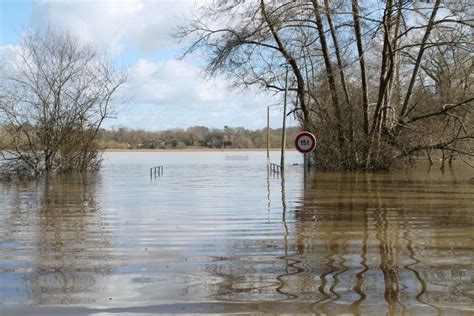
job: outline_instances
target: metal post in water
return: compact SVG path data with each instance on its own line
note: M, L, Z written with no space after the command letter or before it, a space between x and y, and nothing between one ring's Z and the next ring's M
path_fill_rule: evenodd
M286 141L286 118L287 104L288 84L288 65L286 66L285 83L284 104L283 115L282 134L281 155L280 167L282 172L284 171L285 157L284 158L285 153Z
M267 136L266 134L267 138L267 160L268 162L270 158L269 155L270 136L269 131L269 107L270 107L268 104L267 109Z

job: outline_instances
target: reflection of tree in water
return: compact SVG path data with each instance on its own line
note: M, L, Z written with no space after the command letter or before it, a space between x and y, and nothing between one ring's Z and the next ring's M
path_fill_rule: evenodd
M465 305L468 293L466 272L468 267L454 263L455 252L446 247L441 227L457 227L468 220L469 213L464 211L453 211L446 217L439 212L439 204L431 199L432 192L439 192L433 179L407 178L387 174L327 173L311 175L306 183L303 197L286 200L284 179L281 179L281 197L278 189L268 190L268 211L282 216L274 216L272 222L244 231L240 239L226 241L227 256L214 257L203 265L205 274L215 277L211 283L202 282L186 291L208 293L207 297L220 301L255 302L260 311L329 314L386 314L390 315L408 313L435 314L440 311L440 306L450 299ZM449 266L430 265L431 260L450 260ZM435 290L435 282L445 284L442 290ZM452 296L456 287L461 296ZM449 184L439 184L448 188L445 198L449 194ZM452 278L456 276L460 278L453 284Z
M318 313L351 313L355 314L376 313L383 309L390 314L398 314L413 311L436 314L440 312L440 306L450 299L463 305L467 304L467 295L453 296L454 289L465 286L468 277L453 283L452 275L465 275L468 266L457 263L455 251L446 246L446 236L442 234L445 227L463 227L469 221L469 212L456 210L456 204L450 206L455 209L448 215L439 213L440 204L430 199L432 192L440 193L438 189L432 189L436 180L428 177L424 180L416 179L397 179L387 175L346 174L319 174L314 177L314 182L307 186L302 205L295 209L297 252L294 257L303 258L302 266L305 271L294 284L307 284L308 272L316 276L311 291L321 294L311 308ZM429 262L449 260L449 264L436 265ZM437 183L447 189L446 196L450 196L448 183ZM445 300L436 298L437 294ZM473 248L468 246L464 251ZM380 303L385 301L385 307Z
M32 272L26 275L27 286L31 292L32 299L34 304L65 304L94 302L94 296L87 292L97 291L99 277L109 273L116 264L110 245L112 236L111 231L95 199L97 176L79 176L73 179L60 178L48 179L41 183L29 188L29 193L22 192L16 200L17 205L13 209L13 217L21 217L24 222L22 226L23 232L28 234L27 240L33 247L33 267Z

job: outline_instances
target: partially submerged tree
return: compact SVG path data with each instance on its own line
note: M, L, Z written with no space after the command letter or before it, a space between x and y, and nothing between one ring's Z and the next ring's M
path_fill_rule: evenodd
M325 169L388 169L401 158L410 158L420 153L438 150L450 158L455 155L472 156L473 124L472 50L473 4L468 1L455 1L451 2L390 0L370 3L365 7L357 0L265 1L217 0L204 7L198 17L184 26L178 37L192 40L184 55L199 51L207 58L207 69L210 74L224 73L238 85L257 85L266 90L284 91L285 68L290 69L290 90L295 96L292 111L301 122L302 127L315 133L319 141L318 151L313 158L319 167Z
M114 114L114 98L119 88L124 84L126 77L124 72L116 69L101 59L91 47L79 44L77 39L68 34L46 33L26 34L15 52L15 61L1 70L0 122L3 135L1 157L3 161L2 168L4 172L28 175L37 175L54 172L81 172L95 170L100 166L100 156L96 140L99 129L104 121Z

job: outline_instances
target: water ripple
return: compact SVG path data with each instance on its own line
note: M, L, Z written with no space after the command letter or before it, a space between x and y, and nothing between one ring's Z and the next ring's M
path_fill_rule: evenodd
M52 314L84 313L183 312L215 313L248 312L376 315L421 314L468 314L473 312L473 275L470 263L474 261L472 237L474 188L463 180L468 172L461 170L443 174L420 169L390 173L305 173L299 164L302 156L290 152L284 177L267 173L265 153L240 153L248 156L248 160L225 160L225 153L107 153L104 170L97 176L87 175L19 184L0 185L0 310L13 315L35 314L40 307ZM147 168L154 165L164 165L164 174L150 180Z

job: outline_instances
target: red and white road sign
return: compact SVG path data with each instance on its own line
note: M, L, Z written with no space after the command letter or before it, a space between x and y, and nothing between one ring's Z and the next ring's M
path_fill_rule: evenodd
M298 133L295 138L295 146L298 151L305 154L313 151L316 147L316 139L315 137L312 133L305 131Z

